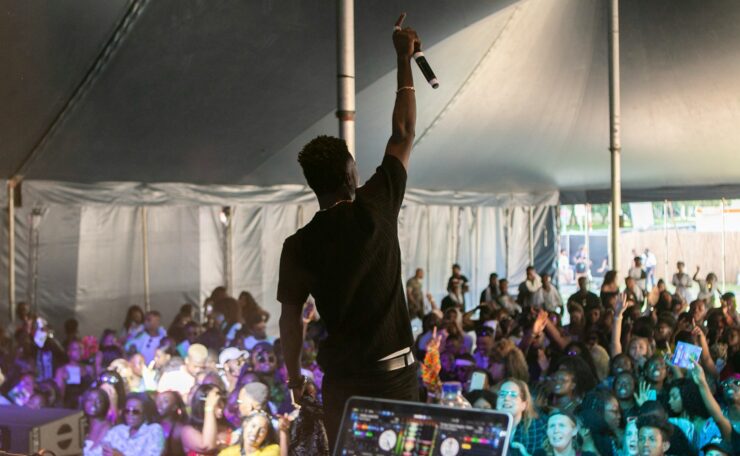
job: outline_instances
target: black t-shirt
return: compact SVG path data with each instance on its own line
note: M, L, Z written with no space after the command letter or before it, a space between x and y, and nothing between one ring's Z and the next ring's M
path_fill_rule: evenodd
M318 311L326 326L328 336L319 346L318 362L324 370L338 374L349 374L372 370L374 362L414 343L404 296L397 228L398 216L404 196L407 175L402 163L395 157L386 155L374 174L362 187L358 188L354 202L341 203L327 210L319 211L307 225L285 240L281 257L277 300L286 304L302 305L310 293L314 297Z
M581 304L584 308L591 306L600 306L601 304L599 297L595 293L588 291L584 293L580 289L573 294L569 297L567 303L574 302Z

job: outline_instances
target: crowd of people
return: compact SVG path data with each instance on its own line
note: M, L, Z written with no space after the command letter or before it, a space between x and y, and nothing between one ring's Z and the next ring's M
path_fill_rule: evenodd
M423 333L417 338L415 347L422 363L422 379L427 400L436 402L445 382L461 382L471 406L510 412L515 419L510 453L517 455L595 455L607 456L708 455L712 456L740 454L740 322L734 293L719 293L716 274L700 277L699 267L693 277L687 276L683 262L679 262L669 290L664 280L658 280L651 288L641 258L637 255L621 286L616 271L607 271L598 294L590 289L588 276L578 277L578 290L564 300L547 273L539 274L530 266L515 298L509 294L509 281L491 273L489 285L482 291L477 308L464 304L467 279L455 264L448 282L448 295L438 308L431 295L422 296L423 272L420 268L406 284L411 318L419 318L420 309L430 309L423 317ZM680 359L673 354L682 342L700 348L700 355ZM691 281L698 282L700 292L695 299L691 296ZM475 378L484 378L482 388Z
M82 410L87 418L83 455L127 456L158 455L271 455L288 454L290 428L295 414L285 387L285 370L281 363L279 341L266 334L266 323L270 316L246 291L237 299L227 296L225 289L219 286L204 304L206 314L203 322L198 322L196 305L184 304L168 328L163 327L160 313L155 310L144 312L140 306L129 307L121 329L104 329L100 337L79 335L77 320L65 321L63 337L58 337L45 319L33 313L25 303L18 304L16 321L7 327L12 338L3 337L0 383L0 405L12 405L36 409L59 407ZM321 374L313 358L312 338L307 338L304 360L306 370L320 386ZM316 396L316 388L307 392ZM307 324L314 316L307 314Z
M422 321L414 347L419 364L419 387L424 401L439 402L444 382L459 382L471 406L509 412L515 419L510 454L525 456L542 455L618 456L675 454L715 456L737 454L740 425L740 321L733 293L718 294L715 274L692 278L700 284L700 295L692 299L689 278L680 262L670 292L662 279L648 292L638 259L620 287L616 271L607 272L598 294L591 290L587 276L578 278L579 289L565 300L547 273L539 274L530 266L515 295L510 295L508 281L493 273L476 306L467 302L469 284L459 265L454 265L440 306L424 289L424 271L419 268L406 284L410 318ZM60 338L47 322L22 303L17 306L17 320L4 331L0 403L30 408L63 407L82 410L88 419L84 455L285 455L296 441L291 435L296 415L287 386L287 376L279 341L265 332L270 315L245 291L235 300L220 286L203 305L203 320L197 307L186 303L166 329L157 311L144 312L138 305L129 308L121 329L106 329L97 337L79 334L76 320L66 321ZM309 380L307 396L321 403L322 370L317 361L317 350L326 331L311 299L304 305L302 370ZM684 368L672 363L672 354L679 341L701 347L701 355Z

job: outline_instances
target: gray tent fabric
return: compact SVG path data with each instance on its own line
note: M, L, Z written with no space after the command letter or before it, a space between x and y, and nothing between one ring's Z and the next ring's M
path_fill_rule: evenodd
M51 205L44 208L45 214L39 227L40 241L36 247L31 244L30 208L19 208L16 214L16 300L34 303L38 311L59 326L67 318L78 318L82 332L94 334L108 327L118 329L129 305L144 305L141 210L135 207L94 205L73 207ZM520 264L510 265L508 273L515 278L524 275L529 249L526 237L504 243L505 209L491 206L441 206L406 203L401 211L399 231L404 279L410 277L418 266L427 270L425 290L431 293L439 303L446 293L445 287L452 263L459 262L471 281L467 304L474 306L490 272L507 275L505 256L526 259ZM164 324L168 324L183 303L201 304L215 286L224 285L224 228L219 219L220 206L155 206L147 208L151 307L162 312ZM302 204L271 204L234 206L233 292L249 291L275 318L281 313L276 297L280 252L283 240L310 219L317 208L315 203ZM268 332L277 335L277 317L268 322ZM7 271L7 251L3 245L0 266ZM0 276L0 288L7 294L7 275ZM547 211L549 206L538 206L536 210ZM2 312L7 315L7 305L4 299Z
M236 185L156 184L124 182L103 182L92 184L30 180L23 184L20 192L23 206L64 205L70 206L96 204L131 206L210 205L307 203L315 200L315 195L307 185L279 185L267 187ZM542 205L554 205L558 203L558 192L552 191L534 193L512 192L493 194L439 190L435 191L415 189L411 188L406 190L405 201L420 204L453 205L460 206L487 206L508 207ZM0 191L0 204L7 205L7 193Z
M313 196L295 187L240 189L236 187L166 185L166 198L160 187L128 184L105 184L96 192L92 185L28 181L24 186L24 205L16 209L16 300L32 302L41 313L60 325L66 318L77 317L84 333L119 327L128 306L144 303L144 280L141 208L147 207L147 232L149 249L150 299L152 308L160 311L167 325L182 303L201 304L215 287L225 284L225 228L219 217L223 206L233 209L233 292L249 291L275 318L280 312L276 294L282 240L310 221L319 208ZM491 272L507 275L506 257L528 258L529 246L527 236L505 243L506 213L521 204L534 207L535 213L548 212L558 200L557 193L534 195L515 194L494 196L469 193L411 191L399 215L399 239L404 279L410 277L418 266L427 270L426 290L441 302L452 263L460 263L471 282L467 303L473 307ZM7 270L7 243L0 245L0 268ZM508 267L510 275L522 276L526 262ZM33 213L41 213L36 222L39 244L33 244ZM270 319L267 330L277 335L277 318ZM3 217L0 237L7 240L7 219ZM0 276L0 290L7 294L7 275ZM542 255L555 255L553 244L536 249L551 249ZM534 233L547 231L539 220ZM515 231L527 233L528 227L519 226Z
M333 2L270 1L262 2L149 1L84 98L61 123L29 171L28 179L94 183L107 181L271 186L303 183L295 158L300 147L315 134L335 132L335 14ZM609 188L606 3L586 0L467 0L406 0L398 2L356 1L357 148L361 174L367 177L378 163L387 138L395 83L390 28L401 9L408 12L408 24L417 28L424 40L426 53L442 83L438 90L429 89L417 72L418 121L416 150L409 179L409 188L487 193L563 191L579 192ZM621 5L623 189L694 188L698 199L706 187L740 182L740 164L734 155L740 139L740 87L735 75L740 74L740 3L730 0L643 1L622 0ZM131 2L77 0L64 3L33 1L4 3L0 23L3 46L0 51L0 136L3 140L0 176L8 177L41 137L112 34Z
M135 2L131 0L53 2L32 0L2 3L0 62L0 177L9 179L34 149L39 152L22 185L23 205L16 215L18 300L26 299L33 286L39 307L59 318L77 313L86 329L116 322L125 306L142 302L140 206L149 206L153 307L172 311L181 302L200 302L214 286L223 284L223 229L219 221L220 206L235 206L234 286L253 291L275 316L278 251L283 238L308 221L317 208L296 161L296 153L312 136L335 133L335 11L333 2L201 0ZM556 248L553 227L560 192L571 202L603 201L609 182L606 3L587 0L399 0L356 1L357 159L362 176L368 178L380 161L388 135L395 85L391 26L401 9L424 39L425 51L441 82L439 90L431 90L416 72L418 108L417 136L400 227L405 276L418 266L427 267L429 290L441 298L451 262L459 261L475 282L471 295L486 283L488 272L496 271L518 284L529 261L529 207L534 208L535 267L546 269ZM740 116L740 3L731 0L621 1L623 187L626 202L668 194L699 197L740 197L740 163L736 156ZM32 210L45 211L38 228L38 251L35 247ZM93 70L95 74L83 92L77 91ZM116 40L116 51L105 57L110 40ZM126 22L133 6L146 5ZM77 93L75 106L59 116Z
M552 278L556 279L557 266L559 247L558 224L559 206L538 206L533 208L533 244L534 258L533 265L538 273L548 273Z

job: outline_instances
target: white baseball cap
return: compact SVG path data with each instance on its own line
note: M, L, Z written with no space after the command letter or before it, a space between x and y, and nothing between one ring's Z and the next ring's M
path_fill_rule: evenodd
M240 359L240 358L249 356L248 352L235 347L228 347L222 351L219 355L219 365L223 366L229 361Z

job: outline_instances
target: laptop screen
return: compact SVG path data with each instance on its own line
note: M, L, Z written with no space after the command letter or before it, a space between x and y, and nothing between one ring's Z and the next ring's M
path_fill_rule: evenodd
M347 401L337 440L334 455L408 455L431 456L483 455L506 456L511 428L511 416L505 413L476 409L459 409L421 403L353 397Z

